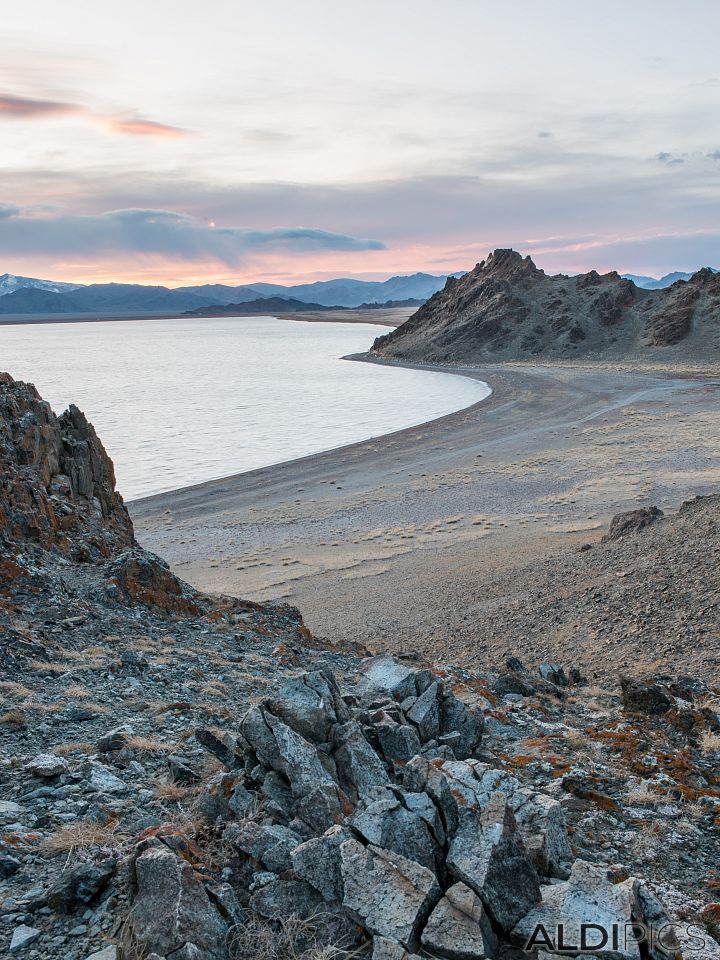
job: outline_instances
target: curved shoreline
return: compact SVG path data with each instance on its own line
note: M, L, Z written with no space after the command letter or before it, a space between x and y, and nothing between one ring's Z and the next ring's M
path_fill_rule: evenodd
M328 456L394 436L440 422L449 421L456 416L475 409L479 405L489 403L495 391L487 381L476 371L463 372L434 365L405 364L373 358L366 354L351 354L340 358L347 361L375 363L379 365L396 366L430 372L444 373L460 376L483 383L488 387L489 393L475 402L448 413L365 439L352 441L299 457L295 457L249 470L214 478L154 494L125 501L128 507L144 506L161 498L170 497L192 491L200 491L210 486L266 474L268 472L298 464L306 463L320 457Z
M165 557L180 576L203 589L261 600L285 600L297 605L315 635L395 650L417 650L438 663L449 657L473 666L482 648L486 661L521 652L530 644L546 659L556 641L553 623L541 624L537 636L511 634L515 609L526 607L546 570L560 570L554 590L564 590L562 571L580 545L598 541L612 514L652 503L671 511L696 494L713 492L720 483L720 429L716 414L720 393L717 371L677 373L635 365L631 370L606 365L495 364L451 372L483 379L494 391L486 399L442 418L370 440L129 504L140 543Z

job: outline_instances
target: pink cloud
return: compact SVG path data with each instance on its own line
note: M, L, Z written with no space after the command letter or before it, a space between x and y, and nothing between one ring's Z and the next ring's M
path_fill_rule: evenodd
M35 121L65 116L73 116L80 117L112 134L169 138L175 138L185 136L187 132L181 128L133 115L120 116L97 113L82 105L68 102L43 99L35 99L5 94L0 96L0 119L20 121L25 120Z
M138 136L151 136L169 138L176 138L185 136L188 132L181 128L142 118L108 118L107 123L108 129L114 133Z

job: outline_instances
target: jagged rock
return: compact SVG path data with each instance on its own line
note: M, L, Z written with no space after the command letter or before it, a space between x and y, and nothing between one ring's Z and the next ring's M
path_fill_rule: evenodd
M498 249L460 278L449 278L444 289L434 294L411 318L391 332L375 339L371 353L378 356L422 362L453 362L476 363L544 357L613 357L652 355L657 347L664 348L663 357L675 345L690 339L693 350L704 349L707 356L713 341L720 289L720 277L709 270L699 270L685 283L675 283L665 289L642 289L614 272L602 275L595 271L571 277L545 274L531 260L510 249Z
M503 795L497 793L482 812L465 808L461 809L460 821L448 851L447 866L450 872L469 886L477 893L497 926L509 932L519 920L540 901L541 897L537 873L517 831L514 816Z
M654 505L648 508L643 508L618 514L612 518L608 532L603 538L604 543L618 540L627 535L638 532L653 523L664 515L662 511Z
M401 943L407 947L415 943L426 920L441 894L439 884L432 872L400 855L371 845L366 848L352 838L341 845L341 867L344 886L343 905L359 917L363 926L372 933Z
M194 589L174 575L165 561L153 554L139 548L133 548L122 553L109 564L108 576L114 590L107 597L112 599L119 595L127 604L135 603L167 613L179 616L198 616L201 612L200 596Z
M249 903L251 909L260 916L269 919L288 918L293 916L308 919L325 907L321 896L307 883L301 880L274 879L252 894Z
M311 885L329 903L341 902L343 898L343 885L340 846L353 836L346 827L334 826L320 837L313 838L297 846L291 853L292 866L296 874Z
M294 730L308 740L316 742L326 742L329 738L333 724L345 722L348 718L347 708L341 696L334 676L328 671L315 671L290 679L268 703L269 710Z
M212 823L228 818L235 790L239 784L237 774L222 771L214 775L207 780L197 802L198 812L207 820Z
M620 677L623 705L624 709L631 713L640 713L655 715L667 713L675 704L674 699L663 685L647 680L625 676Z
M341 783L357 796L368 794L373 787L389 785L390 779L380 759L365 738L358 721L352 720L345 724L336 726L334 732L335 751L334 756Z
M481 960L486 957L495 957L498 942L479 896L464 883L458 882L449 888L432 913L422 933L422 945L432 953L449 960Z
M201 745L229 769L239 768L243 762L243 754L236 737L226 731L216 731L205 728L196 728L194 732L195 738Z
M341 822L344 816L342 804L338 789L335 785L327 784L316 788L299 800L296 806L296 814L301 819L316 833L323 833L334 825Z
M539 668L539 672L542 679L559 687L564 687L568 685L568 680L563 667L559 664L542 663Z
M21 867L21 863L17 858L2 850L0 850L0 879L6 879L12 876L19 871Z
M523 787L518 780L505 772L475 761L454 761L434 764L425 758L416 757L405 767L404 784L407 790L417 793L426 793L434 801L451 833L457 827L461 812L466 809L480 810L487 807L496 791L501 791L511 806L525 846L539 872L545 875L565 879L573 859L561 804L555 799Z
M443 736L455 732L458 736L458 740L451 746L457 759L463 760L474 755L481 742L484 725L484 717L481 709L466 704L453 694L446 692L441 704L440 719L440 732Z
M316 748L304 738L268 711L256 706L251 708L241 722L241 732L263 765L270 769L280 771L287 780L294 796L303 797L319 786L325 785L334 786L335 781L322 765Z
M85 775L90 789L99 793L117 795L125 793L129 790L127 783L116 776L101 763L91 761L82 769Z
M420 738L424 742L434 739L440 734L440 705L439 701L440 685L434 681L416 700L406 714L406 718L417 728Z
M374 729L377 736L379 745L386 760L407 761L420 752L421 742L417 731L414 726L394 722L390 721L378 724Z
M638 945L631 937L626 944L624 933L634 919L642 921L644 916L639 896L639 882L632 878L617 884L609 883L604 867L578 860L573 864L570 880L542 888L542 902L520 919L512 932L513 941L524 946L538 931L540 923L553 940L553 946L557 946L556 939L560 923L563 929L563 939L566 944L581 945L581 925L593 923L607 933L607 946L599 947L602 934L596 929L588 931L588 946L592 947L592 955L602 960L639 960L641 953ZM613 928L622 931L617 947L613 947ZM546 942L535 941L545 949L549 949Z
M58 418L32 385L14 380L8 373L0 373L0 532L0 537L17 543L28 542L66 553L80 549L99 558L134 543L132 524L121 497L116 492L113 466L92 426L74 404Z
M416 681L416 671L401 664L389 654L383 654L378 656L365 659L358 668L359 680L358 686L361 691L380 691L385 692L398 701L402 701L409 696L416 696L418 693Z
M513 694L525 697L533 696L537 690L537 685L526 673L515 670L509 670L498 675L494 680L492 686L493 692L499 696L504 696L508 694Z
M69 771L69 767L66 761L62 757L51 754L40 754L30 760L23 765L23 770L38 778L45 779L52 779Z
M206 883L206 890L211 900L230 927L239 927L247 922L247 914L241 907L234 889L229 883Z
M101 863L78 863L64 870L58 879L47 891L46 898L49 907L59 913L71 913L93 901L105 888L115 871L116 865L114 861L108 860Z
M201 780L200 774L182 757L177 755L169 755L167 758L168 769L173 782L178 784L189 785L197 783Z
M118 960L118 948L114 945L108 945L108 946L92 954L85 959L87 960Z
M302 838L285 826L273 824L269 825L262 825L250 820L230 824L223 834L223 839L234 847L261 863L269 871L280 874L292 866L290 853L300 843Z
M96 749L101 753L107 753L120 750L127 746L128 742L133 735L133 728L127 724L123 724L109 731L97 740L96 745Z
M373 947L372 960L420 960L419 956L413 953L409 953L401 944L383 937L374 937L373 942Z
M128 920L133 938L144 954L154 952L164 955L179 956L178 950L185 949L187 960L226 960L228 925L211 902L205 889L190 865L162 845L144 850L136 859L133 866L135 890Z
M9 952L12 954L19 952L39 939L41 935L41 930L22 924L13 930L9 946Z
M431 871L436 869L440 851L426 822L419 815L404 807L398 798L378 800L369 804L361 811L356 812L349 822L354 831L359 834L370 844L398 853L422 865Z

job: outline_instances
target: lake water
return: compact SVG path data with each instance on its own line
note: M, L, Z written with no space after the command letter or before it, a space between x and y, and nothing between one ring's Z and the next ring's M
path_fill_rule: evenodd
M366 350L385 328L367 324L311 323L265 318L182 319L0 326L0 370L33 383L59 414L71 401L87 414L115 463L119 491L128 500L304 456L421 423L471 405L489 394L489 388L481 382L455 375L344 361L341 356Z

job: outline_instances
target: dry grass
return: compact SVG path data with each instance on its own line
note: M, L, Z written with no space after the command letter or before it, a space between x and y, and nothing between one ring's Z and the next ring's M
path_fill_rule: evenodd
M88 698L91 696L91 692L84 686L77 684L73 684L63 690L62 695L71 699Z
M154 754L172 753L176 749L175 745L157 739L152 737L138 736L134 736L127 739L126 747L139 752Z
M161 782L156 784L155 789L155 794L158 799L165 802L179 802L193 799L199 794L202 789L200 785L186 785L169 782Z
M25 713L19 709L13 709L6 711L0 715L0 725L10 727L25 727L27 724L27 718Z
M703 752L708 753L720 752L720 734L707 730L705 730L700 739L700 745Z
M16 681L2 681L0 684L0 693L15 698L23 698L31 697L34 692L32 689L21 683Z
M64 756L76 753L85 753L89 754L95 752L95 745L89 741L76 741L57 745L51 749L53 753L60 756Z
M78 702L78 706L84 709L90 710L94 714L98 716L103 715L107 715L111 713L110 708L106 706L93 701L87 701L83 700Z
M102 824L86 820L82 820L64 826L53 834L47 837L43 844L43 849L51 856L73 852L74 850L98 847L117 847L120 839L117 824L113 823Z
M366 946L351 950L344 944L335 942L328 922L321 914L305 922L297 917L280 918L273 923L257 918L251 918L243 925L231 931L228 944L230 960L349 960L366 954Z
M58 703L46 703L30 701L23 704L25 710L41 714L53 714L61 712L63 708L63 705Z
M227 685L219 681L211 681L198 687L199 692L207 696L218 697L226 696L228 691Z
M628 803L635 805L654 805L659 799L658 793L654 792L650 784L646 781L642 781L629 787L625 794L625 798Z
M59 664L37 659L31 659L30 664L34 669L40 673L53 674L62 674L66 673L68 669L67 664Z

